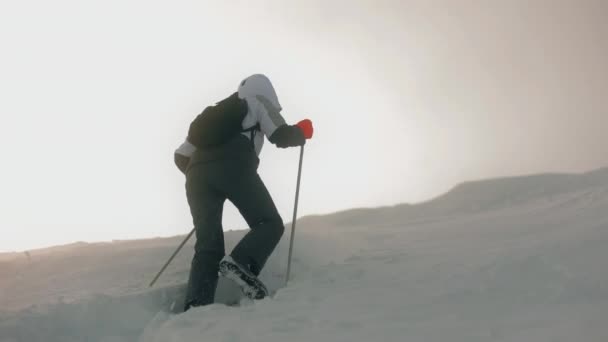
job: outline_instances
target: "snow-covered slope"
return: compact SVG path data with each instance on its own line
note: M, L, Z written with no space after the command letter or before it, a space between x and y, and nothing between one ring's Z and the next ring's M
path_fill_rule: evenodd
M66 249L0 259L0 341L393 341L608 341L608 271L608 169L581 175L545 175L473 182L460 185L447 194L427 203L374 209L359 209L330 215L305 218L298 223L293 278L286 288L281 284L286 258L286 241L282 242L262 276L276 292L273 298L234 307L217 304L180 314L170 313L173 301L179 308L191 256L191 247L186 248L162 277L157 288L149 290L146 285L182 238L74 246ZM232 284L222 282L217 301L232 302L238 293ZM230 232L227 236L228 249L241 236L242 232Z
M608 167L584 174L545 174L467 182L457 186L447 193L431 201L415 205L403 204L391 207L355 209L330 215L318 216L312 216L301 219L298 224L302 226L318 227L323 226L342 226L386 224L391 223L400 224L466 214L473 214L477 212L524 205L536 201L546 201L566 193L579 192L604 187L608 182Z

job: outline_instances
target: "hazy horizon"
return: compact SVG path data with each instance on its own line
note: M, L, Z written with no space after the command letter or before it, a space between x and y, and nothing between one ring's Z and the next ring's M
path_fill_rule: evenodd
M78 240L56 245L40 246L25 250L14 250L0 251L0 255L3 254L22 253L28 251L42 250L66 247L83 243L89 244L102 243L111 243L116 242L127 243L160 238L174 238L180 236L185 236L188 232L184 232L173 235L165 236L152 236L128 239L113 239L94 241L88 241ZM397 203L394 205L405 204L414 205L427 203L428 201L432 201L445 195L458 186L467 182L499 180L504 178L493 178L487 179L466 180L462 183L456 184L450 189L447 192L439 194L426 201L411 203ZM365 207L347 208L340 210L331 212L319 213L312 213L309 215L317 216L332 215L354 209L379 209L386 206L380 206L378 207ZM541 174L529 174L515 175L506 178L514 178L530 176L537 176L557 174L561 174L568 175L568 173L560 173L549 172ZM608 167L602 167L600 168L586 171L578 174L581 175L604 170L608 170ZM240 230L247 229L246 227L242 227L239 229L229 229L232 230ZM287 230L292 228L288 225ZM291 222L286 222L286 224Z
M0 152L5 160L0 178L0 229L2 236L0 251L25 250L80 241L106 241L186 234L192 227L181 173L173 166L172 152L183 141L190 121L206 106L233 92L241 79L253 73L265 73L274 83L288 123L308 117L315 123L316 136L306 145L299 216L336 212L344 209L420 202L438 196L462 181L551 172L578 173L608 167L608 147L605 136L608 125L608 3L603 1L296 1L224 2L214 1L130 2L112 1L89 3L61 0L51 3L33 0L0 5L0 36L3 42L0 87ZM260 174L267 185L285 222L291 221L298 159L297 149L279 150L267 142L261 155ZM246 227L233 207L225 212L225 230Z

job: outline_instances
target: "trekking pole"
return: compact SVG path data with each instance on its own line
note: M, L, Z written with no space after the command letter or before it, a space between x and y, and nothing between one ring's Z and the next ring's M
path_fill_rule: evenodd
M167 267L178 253L185 244L188 241L195 231L194 227L192 230L182 242L161 269L151 282L148 287L152 287Z
M285 283L287 284L289 280L291 265L293 246L295 233L297 212L299 198L300 184L302 170L304 147L302 144L300 152L299 166L297 180L297 184L292 222L292 229L290 239L289 251L288 256L288 262Z

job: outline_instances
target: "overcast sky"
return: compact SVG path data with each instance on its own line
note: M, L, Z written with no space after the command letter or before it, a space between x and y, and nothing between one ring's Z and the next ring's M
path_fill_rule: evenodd
M0 251L21 250L82 240L93 241L186 234L192 226L184 189L184 179L173 164L173 150L183 141L190 121L205 107L235 91L241 79L253 73L264 73L273 81L288 123L309 117L316 124L316 137L306 145L300 211L302 215L427 200L466 180L543 172L582 172L608 165L608 53L608 1L319 1L132 1L20 0L0 3L0 153L2 160L0 183ZM285 221L291 221L298 159L298 149L280 150L269 144L262 150L260 171ZM225 229L246 227L233 208L226 210Z

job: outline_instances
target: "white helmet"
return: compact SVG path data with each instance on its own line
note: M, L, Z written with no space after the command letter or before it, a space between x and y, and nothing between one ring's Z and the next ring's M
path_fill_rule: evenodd
M242 99L249 97L263 96L265 98L279 111L282 109L275 91L269 79L265 75L261 74L255 74L248 77L241 82L238 89L238 97Z

